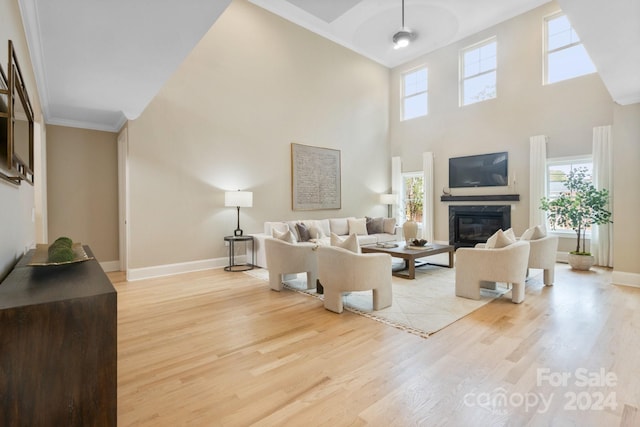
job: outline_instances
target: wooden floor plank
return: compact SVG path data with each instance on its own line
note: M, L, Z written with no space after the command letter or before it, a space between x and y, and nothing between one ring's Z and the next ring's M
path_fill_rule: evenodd
M585 273L572 272L565 264L557 264L555 286L545 287L537 270L527 283L525 302L515 305L507 298L499 298L426 339L349 312L335 314L324 309L320 300L286 290L274 293L265 282L245 274L211 270L126 283L123 273L108 273L118 292L118 421L120 426L164 426L325 425L329 426L404 425L636 425L640 403L640 357L640 289L610 285L611 270L597 268ZM567 410L567 392L594 400L600 392L614 395L615 407ZM614 386L584 386L576 383L579 368L592 375L602 370L617 377ZM541 369L551 375L570 375L568 382L560 386L538 378ZM517 399L539 396L549 399L549 406L527 407Z

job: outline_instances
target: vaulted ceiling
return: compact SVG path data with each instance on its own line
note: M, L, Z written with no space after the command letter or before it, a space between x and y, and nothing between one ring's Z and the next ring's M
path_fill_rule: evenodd
M126 119L134 119L139 115L197 43L229 5L232 0L113 0L109 1L87 0L19 0L46 123L113 131L118 131ZM389 67L394 67L548 2L546 0L405 0L405 25L417 34L415 41L406 49L394 50L390 39L401 27L401 0L249 0L256 5ZM640 2L627 0L557 0L580 35L613 99L621 104L640 103L640 12Z

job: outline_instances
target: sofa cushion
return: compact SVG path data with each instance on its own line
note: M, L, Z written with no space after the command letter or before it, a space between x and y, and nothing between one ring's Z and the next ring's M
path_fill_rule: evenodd
M318 220L313 220L313 225L317 227L318 229L322 231L323 236L327 237L330 235L331 231L330 224L328 219L322 219ZM306 220L304 224L310 225L312 224L307 224Z
M350 234L348 238L343 239L336 234L335 233L331 233L330 241L332 246L340 247L351 251L355 253L360 253L360 247L358 243L357 236L356 234Z
M301 242L305 242L310 240L311 239L311 235L310 234L309 229L304 223L300 222L296 224L296 229L299 237L299 241Z
M347 218L333 218L329 219L330 227L330 233L334 233L338 235L349 235L349 229L348 222Z
M364 217L366 218L366 222L367 234L374 234L383 233L383 218L381 217L372 218L368 217Z
M546 237L546 231L539 225L535 226L528 229L522 234L521 239L522 240L530 241L533 240L537 240Z
M277 230L272 228L272 236L277 239L282 240L286 242L294 244L297 243L296 237L295 236L291 230L287 230L287 231L282 233Z
M366 218L348 218L348 234L364 235L368 235L366 224Z
M395 234L396 220L395 218L383 218L383 233L394 234Z
M515 239L513 239L506 233L500 229L486 241L485 248L490 249L495 249L502 248L508 246L513 243L515 243Z
M378 236L384 236L384 234L376 234L374 235L357 235L357 239L360 246L365 245L374 244L378 242L379 240Z

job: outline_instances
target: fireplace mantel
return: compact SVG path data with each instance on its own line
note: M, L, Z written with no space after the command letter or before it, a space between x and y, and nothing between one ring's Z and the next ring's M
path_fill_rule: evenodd
M496 195L463 195L459 196L449 195L441 195L441 202L449 202L472 201L520 201L520 194L498 194Z

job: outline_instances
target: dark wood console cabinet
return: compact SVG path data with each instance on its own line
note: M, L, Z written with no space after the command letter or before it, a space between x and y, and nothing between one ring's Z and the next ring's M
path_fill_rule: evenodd
M60 266L32 267L27 265L34 251L29 251L0 285L0 426L115 426L117 422L117 293L96 259ZM89 247L85 246L86 254L93 256Z

